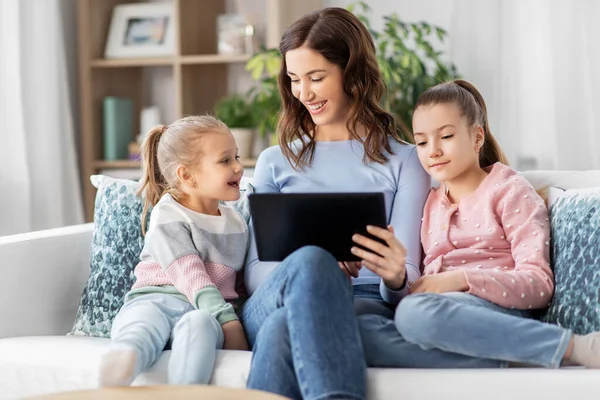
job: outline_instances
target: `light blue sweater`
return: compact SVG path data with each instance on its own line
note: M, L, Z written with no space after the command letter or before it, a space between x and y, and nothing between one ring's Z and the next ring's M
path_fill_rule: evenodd
M354 140L327 142L317 142L312 165L300 171L294 170L284 157L279 146L270 147L260 154L254 172L253 184L257 193L348 192L384 192L389 224L393 226L397 237L407 249L406 267L408 280L412 283L421 276L419 268L421 261L420 228L423 208L431 186L430 179L419 162L414 145L399 143L390 139L393 155L387 154L389 161L385 164L363 162L364 148L360 141ZM253 230L250 229L250 246L245 268L245 283L250 294L254 292L278 264L273 262L259 262ZM396 304L407 293L407 289L396 291L391 290L385 286L379 277L366 268L362 268L359 277L353 280L354 284L380 284L380 292L383 299L392 304Z

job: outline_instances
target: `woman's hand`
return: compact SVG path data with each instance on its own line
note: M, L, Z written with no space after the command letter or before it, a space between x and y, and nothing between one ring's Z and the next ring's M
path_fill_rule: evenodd
M349 279L358 277L359 273L359 269L360 270L362 266L359 262L354 261L351 261L347 262L338 262L339 265L341 270L345 273L348 278Z
M223 349L238 350L249 350L249 348L243 327L239 320L235 320L224 323L221 327L223 331L224 337Z
M367 251L358 247L352 247L351 252L358 257L362 259L362 265L382 278L387 287L392 290L397 290L403 286L406 279L406 273L405 264L407 252L405 248L402 244L396 237L392 226L389 226L385 229L373 226L367 226L367 232L374 236L383 240L387 244L384 244L356 233L352 238L354 242L371 251Z
M469 288L464 271L460 270L454 270L431 275L422 276L410 287L410 293L435 293L458 292L463 292L468 290Z

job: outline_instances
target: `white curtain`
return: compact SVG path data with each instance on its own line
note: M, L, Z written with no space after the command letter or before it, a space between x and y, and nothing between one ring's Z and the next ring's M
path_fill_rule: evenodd
M451 39L451 55L461 74L481 89L488 105L492 129L513 165L520 169L554 169L571 170L600 169L600 108L600 0L454 0L451 27L448 32Z
M0 110L0 236L79 223L83 222L83 214L74 138L73 118L69 96L65 50L59 0L0 0Z

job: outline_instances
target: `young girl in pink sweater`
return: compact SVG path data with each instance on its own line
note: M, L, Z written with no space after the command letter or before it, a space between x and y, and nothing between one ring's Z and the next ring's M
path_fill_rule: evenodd
M462 79L432 87L420 96L413 115L413 132L420 162L428 173L441 184L432 190L424 208L421 233L424 256L423 276L413 282L407 282L411 294L404 298L397 307L394 321L378 315L360 316L360 323L367 361L371 366L392 367L501 367L513 362L557 368L565 361L591 368L600 368L600 331L583 336L573 334L570 330L531 319L531 310L546 308L551 300L554 288L553 273L549 264L549 220L545 204L526 179L507 166L506 158L489 130L485 101L475 87Z

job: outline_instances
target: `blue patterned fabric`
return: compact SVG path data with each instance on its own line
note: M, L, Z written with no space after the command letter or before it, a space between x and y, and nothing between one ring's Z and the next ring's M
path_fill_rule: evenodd
M71 334L109 338L113 320L123 303L123 298L134 283L133 269L138 262L144 241L141 230L141 215L143 208L143 201L135 194L141 185L137 182L96 175L91 177L92 182L98 190L96 195L94 217L95 228L92 241L90 275L84 289L74 325Z
M92 241L90 275L84 289L74 325L70 334L109 338L112 326L112 322L123 303L124 297L134 283L134 269L138 262L144 242L141 230L141 216L143 209L143 200L135 194L140 186L139 182L108 177L109 176L95 175L90 178L93 185L98 189L95 201L94 219L95 227ZM242 193L240 200L227 203L237 208L248 222L249 216L247 194L252 193L254 187L244 178L240 186ZM149 223L150 212L146 223Z
M556 288L551 305L543 317L543 320L572 330L579 335L600 330L600 187L591 189L568 190L553 199L550 212L552 243L552 262L555 276Z

